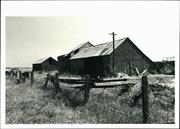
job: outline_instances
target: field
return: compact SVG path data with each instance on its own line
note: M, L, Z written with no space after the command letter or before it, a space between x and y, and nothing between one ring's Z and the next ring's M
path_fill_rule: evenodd
M6 77L6 124L49 124L53 123L58 124L101 124L110 124L137 123L142 123L142 107L141 100L134 106L132 106L131 101L132 96L135 94L140 85L140 78L136 77L129 77L127 78L138 83L127 92L122 94L121 93L121 87L119 87L108 89L92 89L90 92L90 98L87 104L83 106L73 106L73 102L71 98L75 95L76 91L75 89L71 89L60 83L61 91L57 94L54 93L53 85L49 83L46 89L43 88L46 79L38 77L37 76L32 86L29 79L25 83L15 84L16 80L10 77ZM150 119L149 123L174 123L174 95L175 97L174 88L174 76L156 75L148 75L148 80L151 85L150 104Z

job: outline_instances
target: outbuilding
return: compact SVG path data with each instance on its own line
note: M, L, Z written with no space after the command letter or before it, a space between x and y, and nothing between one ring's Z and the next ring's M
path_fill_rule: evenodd
M75 53L71 54L70 53L68 58L67 58L69 65L68 70L70 73L81 74L89 74L95 76L105 76L113 73L113 65L115 73L125 73L129 75L134 75L138 73L140 73L147 69L150 71L156 71L156 67L153 61L146 56L129 38L124 38L122 39L116 40L114 44L114 61L113 58L113 42L107 42L102 44L86 46L80 49Z
M37 61L33 64L33 71L50 71L57 70L58 63L57 60L53 59L55 58L49 57L45 57L47 58L42 58Z

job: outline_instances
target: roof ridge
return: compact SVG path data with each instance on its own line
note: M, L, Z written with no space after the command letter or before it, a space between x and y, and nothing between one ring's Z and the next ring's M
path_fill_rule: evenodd
M94 46L101 45L113 42L114 41L109 41L107 42L106 42L94 45ZM127 37L124 38L115 40L115 42L118 41L129 38Z

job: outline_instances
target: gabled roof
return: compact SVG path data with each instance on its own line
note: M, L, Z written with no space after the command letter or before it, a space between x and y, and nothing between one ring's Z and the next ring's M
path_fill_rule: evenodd
M43 58L42 58L36 61L34 64L40 64L47 60L47 59L51 58L55 60L54 58L50 57L45 57Z
M75 59L83 58L94 57L99 56L110 55L112 53L113 49L113 42L111 42L113 41L101 44L96 45L89 47L83 48L77 53L70 58L70 60ZM120 39L115 41L115 49L124 42L127 38L123 38L125 39Z
M93 46L89 41L88 42L82 43L75 47L72 51L68 53L63 55L63 57L67 57L67 56L72 54L73 53L77 50L79 49L80 51L80 49ZM60 57L60 56L59 55L59 57Z
M84 48L88 47L93 46L89 41L88 42L79 44L79 45L75 47L72 51L74 51L80 48Z

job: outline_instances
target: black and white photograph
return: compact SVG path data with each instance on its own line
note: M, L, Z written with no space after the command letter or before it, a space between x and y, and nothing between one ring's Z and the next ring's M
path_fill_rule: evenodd
M127 128L150 127L154 128L159 127L164 128L179 127L179 7L180 3L177 1L146 1L97 1L99 2L91 1L42 1L10 2L6 1L2 2L1 32L1 123L3 128L20 128L24 127L39 128L67 128L86 127Z

